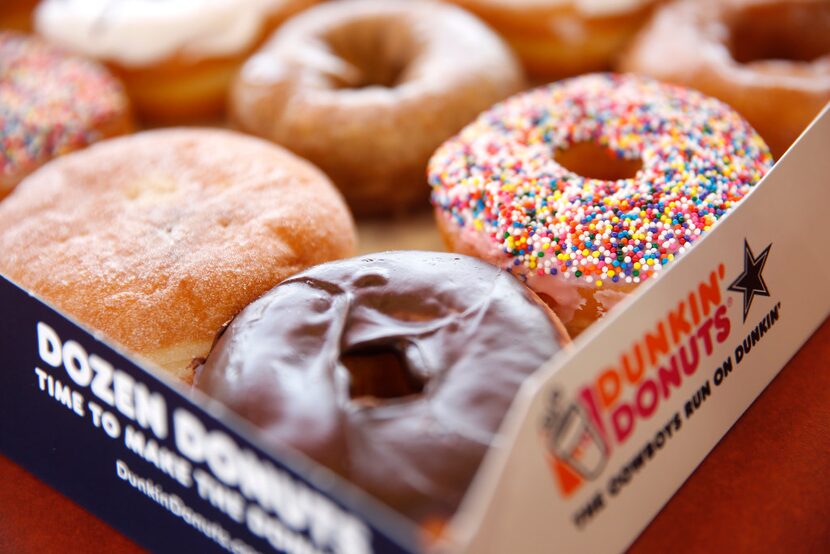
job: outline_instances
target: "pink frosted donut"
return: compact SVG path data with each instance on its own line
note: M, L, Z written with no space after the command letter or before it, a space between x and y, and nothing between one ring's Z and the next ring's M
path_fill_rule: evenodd
M747 122L723 103L690 90L631 75L593 74L560 82L509 98L485 113L437 150L429 163L429 178L439 226L451 250L478 256L517 274L552 306L573 335L578 334L644 280L657 275L745 196L773 163L768 148Z

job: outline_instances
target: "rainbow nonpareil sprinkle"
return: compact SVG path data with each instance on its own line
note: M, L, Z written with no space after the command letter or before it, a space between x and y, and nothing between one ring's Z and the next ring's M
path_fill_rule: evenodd
M493 107L439 148L428 165L433 203L461 227L471 226L501 248L513 271L523 274L559 275L567 279L579 279L598 287L611 283L638 283L658 272L728 212L772 166L772 158L764 142L742 117L719 101L690 90L631 75L595 74L558 82L511 98ZM581 177L554 161L556 152L582 142L594 142L620 158L643 162L635 177L610 181Z
M0 181L14 180L55 156L83 147L103 137L96 128L116 118L123 118L128 106L122 87L106 70L97 64L66 53L38 39L17 33L0 32Z

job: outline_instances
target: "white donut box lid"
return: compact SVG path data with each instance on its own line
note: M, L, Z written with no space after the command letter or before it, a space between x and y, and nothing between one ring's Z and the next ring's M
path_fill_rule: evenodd
M822 222L830 199L830 105L740 204L658 278L647 282L524 383L502 427L500 448L490 451L447 532L441 550L472 553L539 552L620 552L630 545L749 406L830 313L830 287L808 287L791 267L794 260L811 259L811 274L825 280L830 273L830 256L814 256L815 241L806 240L804 227L789 222ZM259 443L258 431L212 401L157 372L141 367L141 363L0 276L0 358L5 366L0 373L0 451L147 548L155 551L308 552L418 552L422 544L414 527L360 491L299 454L270 451Z

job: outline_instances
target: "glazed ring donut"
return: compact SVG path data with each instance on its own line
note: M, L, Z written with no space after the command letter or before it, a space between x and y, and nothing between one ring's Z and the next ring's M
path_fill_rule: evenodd
M830 100L830 3L826 0L731 0L727 2L677 2L662 9L638 38L623 61L624 70L638 72L671 82L695 88L720 99L734 107L758 130L776 157L780 157Z
M67 53L36 38L13 32L0 32L0 199L12 191L20 180L44 163L56 156L84 147L97 140L131 132L132 126L129 104L121 86L105 69L97 64Z
M739 201L773 164L763 140L737 113L718 101L686 89L631 75L595 74L563 81L509 99L482 115L434 154L428 170L439 226L450 248L510 269L551 304L573 337L644 280L657 274Z
M278 449L293 446L417 522L429 522L451 515L459 503L521 382L569 342L555 315L534 294L506 272L473 258L445 253L405 251L380 253L317 266L288 279L246 308L231 323L196 374L195 386L261 428L265 442Z
M186 380L192 376L192 359L206 356L218 330L247 304L290 275L311 265L353 253L354 232L352 220L339 194L321 172L308 163L267 142L225 131L192 129L153 131L111 140L54 161L27 178L0 206L0 273L69 315L142 357Z
M618 54L647 20L658 0L446 0L464 7L479 16L505 38L518 55L528 73L535 78L548 81L593 71L610 69Z
M219 115L226 105L228 85L241 64L268 34L287 18L320 0L179 0L164 2L156 0L43 0L36 10L35 25L38 32L50 40L69 49L107 63L123 81L140 116L145 120L164 123L198 120Z
M231 114L242 129L273 140L321 167L342 191L353 210L360 215L379 215L403 211L421 201L426 205L425 167L432 151L488 106L522 88L521 71L503 42L477 19L457 8L436 3L383 0L345 0L317 6L288 21L262 49L245 64L232 89Z

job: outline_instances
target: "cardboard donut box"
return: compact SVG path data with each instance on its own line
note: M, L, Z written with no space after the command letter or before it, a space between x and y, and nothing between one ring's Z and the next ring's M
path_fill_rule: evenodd
M630 544L830 312L830 289L807 286L791 267L794 260L812 259L811 275L830 276L830 256L813 256L814 242L805 240L803 221L822 221L829 201L830 111L828 107L739 206L657 279L650 280L524 383L502 425L500 447L489 451L458 513L448 525L441 548L453 552L533 552L548 544L564 552L614 552ZM143 546L158 552L265 552L359 554L374 552L419 552L425 547L420 530L359 490L303 456L272 452L258 443L258 431L217 404L163 375L146 368L97 334L0 276L0 349L4 366L0 376L0 451Z

